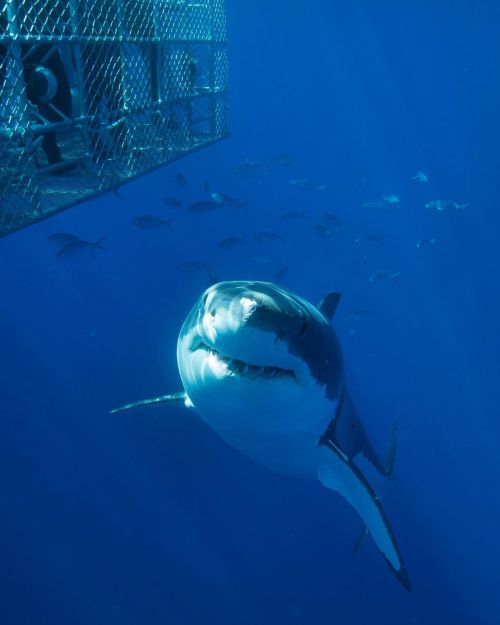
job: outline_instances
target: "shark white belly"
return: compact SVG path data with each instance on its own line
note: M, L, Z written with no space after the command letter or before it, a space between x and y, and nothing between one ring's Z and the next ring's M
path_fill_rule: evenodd
M326 486L342 494L359 513L389 566L406 589L410 591L410 583L395 538L379 501L352 458L362 452L382 474L387 472L370 444L346 389L340 345L330 322L340 297L337 293L328 294L318 308L286 289L270 283L239 281L213 285L202 295L184 322L178 338L177 361L185 392L124 406L119 410L159 401L184 400L227 442L259 463L285 474L318 479Z

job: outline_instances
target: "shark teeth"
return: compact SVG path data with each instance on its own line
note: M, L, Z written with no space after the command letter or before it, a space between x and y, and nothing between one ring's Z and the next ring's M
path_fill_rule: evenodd
M221 361L227 368L230 374L251 379L263 379L286 378L296 380L295 372L290 369L286 369L273 366L261 366L250 364L238 359L228 357L221 354L201 341L196 346L193 351L200 349Z

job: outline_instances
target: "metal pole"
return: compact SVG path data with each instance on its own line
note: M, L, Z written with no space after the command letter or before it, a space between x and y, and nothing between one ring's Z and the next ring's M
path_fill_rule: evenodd
M37 174L35 165L33 143L33 135L30 125L30 120L26 112L29 106L26 96L23 74L23 68L21 48L18 38L17 15L16 0L6 0L7 16L7 31L10 41L7 45L7 59L10 51L10 59L7 63L6 80L10 81L14 105L14 110L9 117L9 124L14 123L15 127L11 128L12 138L16 134L24 148L24 154L19 156L16 175L19 187L26 191L26 186L33 199L32 208L34 213L38 214L41 209L41 197L40 188L37 182ZM27 186L19 178L25 178L27 173Z
M88 121L85 92L85 85L82 58L82 47L78 38L79 33L78 28L78 0L70 0L70 11L72 34L72 42L73 60L76 72L77 97L79 106L78 115L82 120L82 133L86 143L87 149L87 155L83 162L85 171L88 177L89 185L95 187L97 183L96 171L92 159L92 149ZM73 110L73 117L75 112Z

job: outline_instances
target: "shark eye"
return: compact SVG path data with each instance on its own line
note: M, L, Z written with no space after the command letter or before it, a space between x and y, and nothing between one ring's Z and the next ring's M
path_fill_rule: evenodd
M210 311L210 314L214 319L216 315L216 309L214 308L213 307Z
M299 332L299 336L302 338L306 333L308 328L306 322L304 322L301 327Z

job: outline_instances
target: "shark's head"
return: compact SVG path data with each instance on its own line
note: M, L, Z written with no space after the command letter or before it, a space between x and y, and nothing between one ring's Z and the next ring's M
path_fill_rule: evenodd
M316 307L284 288L265 282L233 281L213 285L201 296L184 323L179 336L177 353L179 370L187 395L201 416L223 436L235 444L234 437L266 437L273 428L282 439L282 428L308 430L315 419L320 422L314 436L321 434L330 419L343 384L342 358L337 338L328 320Z

